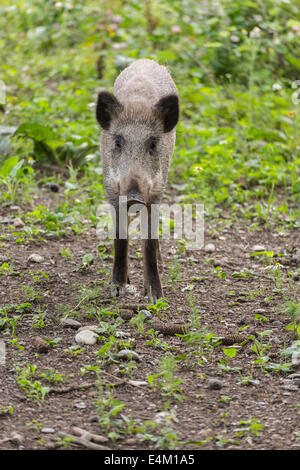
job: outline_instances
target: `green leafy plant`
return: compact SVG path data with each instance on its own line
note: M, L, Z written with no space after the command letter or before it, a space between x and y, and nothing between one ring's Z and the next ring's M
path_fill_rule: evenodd
M43 386L40 381L34 379L37 371L36 372L37 367L35 365L28 363L25 367L19 366L15 366L14 370L16 377L16 381L19 387L26 392L26 395L30 398L32 398L38 402L44 401L45 397L50 391L50 387Z
M147 379L149 383L154 389L159 390L164 398L167 399L166 408L168 408L169 404L169 399L172 397L176 398L179 401L183 401L184 397L182 394L183 391L180 385L184 383L184 381L174 375L177 370L177 362L175 357L168 353L160 360L159 367L159 372L156 374L152 374L148 375Z
M123 420L120 420L118 416L125 407L124 403L120 400L114 397L111 387L105 386L102 382L98 371L97 376L98 397L96 401L98 418L99 425L103 428L110 438L116 439L118 435L113 429L118 428L124 425Z
M222 348L225 357L220 360L218 365L219 369L225 372L239 373L241 371L241 367L237 366L234 366L230 364L231 359L235 357L237 353L237 349L232 347L227 347L229 348Z
M38 376L44 379L53 384L58 383L64 382L68 377L68 375L66 375L52 369L48 369L45 371L41 371Z
M158 338L158 335L156 331L152 328L151 328L146 331L145 336L147 339L145 343L147 346L151 346L155 348L158 348L164 350L170 350L171 348L167 342L162 340L163 339Z
M7 159L1 167L0 170L0 183L6 186L8 193L7 193L12 201L15 201L16 197L17 190L20 183L20 179L18 178L20 174L21 169L24 163L23 159L21 160L16 156Z
M0 270L0 275L6 275L13 274L14 272L13 266L6 262L5 262L1 265Z
M290 300L286 302L280 307L280 310L284 313L288 314L291 317L292 323L286 328L294 332L295 338L296 339L300 339L300 303L293 301Z
M263 428L258 419L254 418L247 420L242 420L237 423L240 427L236 430L236 436L238 437L244 435L245 433L249 434L253 434L257 436L262 432Z
M166 313L169 308L168 302L167 299L163 298L161 298L154 304L148 305L147 308L153 315L158 317L159 318L160 318Z

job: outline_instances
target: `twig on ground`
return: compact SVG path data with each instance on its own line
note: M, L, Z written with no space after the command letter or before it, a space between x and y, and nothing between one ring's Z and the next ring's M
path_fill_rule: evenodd
M58 436L64 439L65 438L70 439L71 442L92 450L111 450L111 449L100 444L109 441L106 437L100 435L94 434L82 429L77 427L74 427L70 429L73 434L69 434L63 431L58 432Z

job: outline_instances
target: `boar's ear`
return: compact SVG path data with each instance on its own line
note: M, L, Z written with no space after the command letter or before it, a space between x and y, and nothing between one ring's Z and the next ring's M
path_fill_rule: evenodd
M119 102L114 95L106 91L101 91L98 95L96 110L96 117L99 123L104 130L108 130L109 129L112 118L116 116L120 111L122 106Z
M156 112L163 123L164 129L164 133L169 132L177 125L179 117L179 100L177 95L173 94L162 98L156 103L155 108Z

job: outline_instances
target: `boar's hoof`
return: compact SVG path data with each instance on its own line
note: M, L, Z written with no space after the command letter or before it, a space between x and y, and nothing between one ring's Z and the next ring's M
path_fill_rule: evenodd
M162 289L161 286L156 285L152 286L148 285L150 286L145 286L144 291L144 296L148 296L149 301L153 304L156 304L159 299L163 297Z
M110 292L112 297L124 296L125 294L126 289L125 285L121 285L116 283L112 283L111 286Z

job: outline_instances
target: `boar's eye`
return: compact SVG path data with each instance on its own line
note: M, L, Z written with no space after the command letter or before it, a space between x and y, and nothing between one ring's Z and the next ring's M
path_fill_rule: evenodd
M120 135L115 135L114 138L115 149L117 150L121 150L123 146L123 140L124 140L122 136Z
M147 145L150 155L154 155L157 149L158 138L154 136L152 136L148 139L147 144Z

